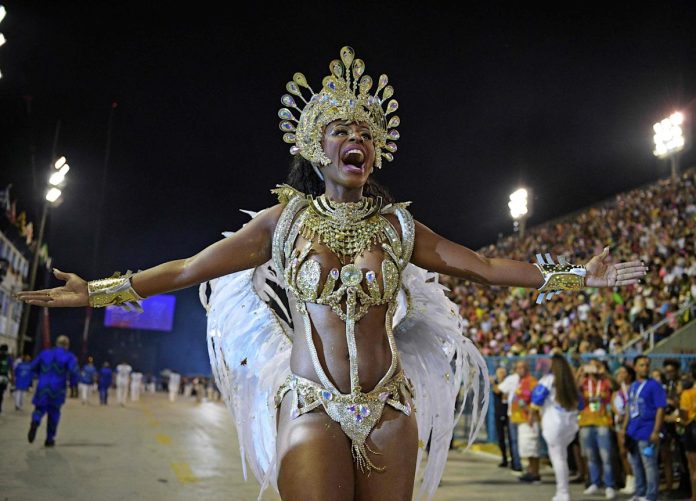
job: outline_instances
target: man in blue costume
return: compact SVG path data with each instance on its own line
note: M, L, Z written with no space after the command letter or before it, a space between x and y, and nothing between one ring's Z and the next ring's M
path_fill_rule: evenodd
M89 403L89 400L93 386L96 381L97 371L93 364L93 358L88 356L88 361L82 369L80 375L79 387L81 402L83 405Z
M25 354L23 359L17 363L14 370L15 376L15 390L14 394L15 400L15 410L21 410L23 406L24 395L32 385L34 374L32 370L31 359L29 355Z
M100 369L98 379L98 385L100 400L100 405L107 405L108 395L108 391L112 383L112 370L108 362L104 362L103 367Z
M51 447L55 445L54 439L60 418L60 409L65 401L68 378L79 377L77 360L74 354L68 351L69 345L69 339L65 336L59 336L56 341L56 347L43 350L39 356L32 363L32 369L38 376L39 380L33 402L35 407L28 436L28 442L33 443L36 433L44 414L48 414L47 433L45 443L45 447Z

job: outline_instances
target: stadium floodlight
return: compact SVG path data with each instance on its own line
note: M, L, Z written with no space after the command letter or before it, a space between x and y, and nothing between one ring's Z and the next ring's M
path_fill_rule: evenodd
M660 159L671 159L672 177L676 182L678 167L678 153L684 149L686 143L684 133L683 126L685 118L683 113L679 112L675 112L667 118L653 125L654 135L653 137L655 146L653 154Z
M4 6L2 5L0 5L0 22L5 18L6 14L6 10Z
M53 187L54 188L50 188L46 194L46 200L52 203L57 201L60 196L61 196L61 190L57 188Z
M508 206L510 210L510 214L514 221L514 228L519 229L520 237L524 237L525 223L530 214L529 205L528 203L530 196L529 190L525 188L520 188L510 194L509 199Z
M61 167L59 171L55 172L50 176L49 180L49 184L53 186L58 186L62 184L65 180L65 176L71 167L66 163Z
M3 34L1 32L0 35L0 46L4 45L6 42L6 40Z
M66 158L63 156L62 156L57 160L55 161L54 166L56 169L60 169L66 162Z

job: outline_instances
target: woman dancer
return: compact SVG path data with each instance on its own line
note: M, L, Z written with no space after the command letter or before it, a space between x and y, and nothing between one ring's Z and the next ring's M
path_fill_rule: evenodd
M567 447L573 440L578 431L578 392L572 370L564 356L557 353L552 356L551 373L543 377L532 392L532 408L541 413L541 420L542 434L548 446L549 455L556 479L556 491L552 501L566 501L570 499L569 490L569 475L567 459Z
M463 378L475 401L473 439L487 403L487 376L483 359L463 335L460 319L431 270L489 285L533 287L542 290L539 301L562 290L634 284L646 273L641 261L611 264L608 247L586 265L556 264L538 254L538 264L502 259L489 259L440 236L412 218L405 203L391 203L370 177L375 167L393 159L400 120L393 113L399 108L385 74L379 77L374 95L370 93L374 83L351 47L343 47L318 93L313 92L304 75L296 72L282 99L280 126L295 158L287 185L275 190L280 203L257 214L245 227L189 258L168 262L137 273L88 282L73 273L55 272L57 278L68 282L62 287L18 294L21 299L38 306L135 305L141 298L211 281L210 300L201 294L208 313L209 352L216 378L236 421L242 454L264 487L276 482L283 499L345 499L410 499L418 463L426 442L431 441L421 492L432 497L442 474L456 417L454 403ZM286 304L268 283L273 281L287 292Z

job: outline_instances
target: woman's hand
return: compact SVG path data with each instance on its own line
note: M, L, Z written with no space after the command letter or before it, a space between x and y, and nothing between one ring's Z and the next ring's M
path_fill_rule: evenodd
M594 257L585 265L587 272L585 279L586 286L591 287L619 287L638 283L640 278L645 277L648 268L640 261L635 261L613 264L609 252L609 247L605 247L603 251L600 255Z
M89 297L88 291L87 282L77 275L73 273L65 273L54 268L54 276L60 280L66 281L65 285L56 288L33 291L27 291L19 292L15 295L19 300L23 301L31 305L53 307L72 307L87 306Z

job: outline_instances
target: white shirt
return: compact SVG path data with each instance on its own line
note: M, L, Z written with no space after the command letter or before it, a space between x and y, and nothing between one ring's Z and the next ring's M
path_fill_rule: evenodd
M116 368L117 375L116 380L117 384L128 384L129 376L132 371L132 367L127 364L119 364Z
M506 377L498 386L499 390L507 395L508 409L508 416L511 416L512 410L512 406L511 404L514 398L515 393L520 383L520 379L518 374L511 374Z
M171 372L169 378L169 388L178 387L180 383L180 380L181 376L177 373Z

